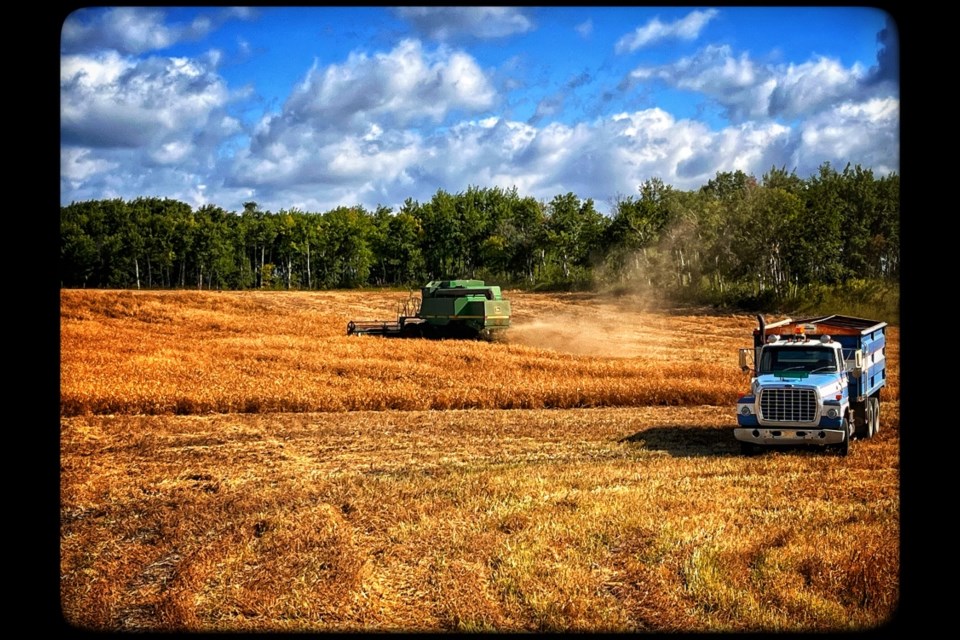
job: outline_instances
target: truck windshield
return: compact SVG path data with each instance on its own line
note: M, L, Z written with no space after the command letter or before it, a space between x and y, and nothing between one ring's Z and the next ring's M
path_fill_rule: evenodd
M789 371L800 371L809 373L834 372L838 371L835 353L833 349L824 348L772 347L763 348L758 374L775 373Z

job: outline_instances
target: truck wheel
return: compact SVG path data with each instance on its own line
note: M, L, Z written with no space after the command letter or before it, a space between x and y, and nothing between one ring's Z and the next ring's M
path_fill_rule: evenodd
M870 400L872 404L873 408L873 414L874 424L873 431L875 436L879 432L880 426L880 401L879 397L871 397Z
M847 456L849 452L849 448L852 431L849 417L844 417L843 423L844 437L843 441L838 446L839 452L841 456Z
M872 398L868 398L865 403L864 411L865 415L865 427L864 429L866 438L870 438L874 437L876 424L875 413L875 406Z
M853 430L853 436L860 439L869 437L869 399L861 403L857 403L851 406Z

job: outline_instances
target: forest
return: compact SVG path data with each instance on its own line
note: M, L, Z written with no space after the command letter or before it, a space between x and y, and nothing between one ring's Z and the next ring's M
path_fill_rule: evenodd
M544 202L518 193L517 189L469 187L459 194L438 190L427 203L408 198L399 209L340 206L324 213L288 209L265 211L253 200L236 213L208 203L198 208L173 199L157 197L93 200L61 206L59 275L61 288L245 290L318 290L375 287L418 287L430 280L445 278L477 278L528 291L590 290L644 292L674 301L752 309L798 307L798 300L822 300L837 288L882 300L899 296L900 258L900 175L875 177L872 171L850 163L841 171L826 162L808 179L776 166L759 178L741 171L719 172L701 188L684 192L654 177L639 185L637 194L615 196L608 214L599 213L593 201L567 192Z

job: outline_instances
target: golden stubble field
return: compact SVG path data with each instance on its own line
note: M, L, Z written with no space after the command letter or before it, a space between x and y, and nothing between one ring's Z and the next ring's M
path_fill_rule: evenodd
M737 348L749 346L755 316L653 308L637 298L510 292L515 322L502 342L398 340L344 335L350 319L390 319L405 292L159 292L63 290L61 294L60 519L60 606L67 625L94 631L763 631L786 632L870 630L896 621L900 597L899 330L888 328L888 373L878 437L854 442L848 457L825 451L780 450L743 458L732 436L735 400L748 381L737 365Z

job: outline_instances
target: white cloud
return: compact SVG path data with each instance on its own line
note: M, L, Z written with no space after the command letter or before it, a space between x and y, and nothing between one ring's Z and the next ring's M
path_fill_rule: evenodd
M310 183L339 184L376 177L377 181L388 182L400 179L403 171L419 154L419 135L403 128L425 122L441 123L455 110L477 112L492 106L496 96L488 80L472 58L463 53L442 48L434 53L425 52L419 42L407 39L390 52L374 55L352 54L344 64L313 68L291 94L280 114L264 118L257 127L249 149L236 157L234 183L246 181L267 188Z
M858 66L846 69L838 61L822 57L806 63L775 69L776 89L771 93L769 112L772 116L796 117L815 112L850 97L854 93L865 76L865 71Z
M212 59L154 58L139 60L124 57L113 51L94 55L71 55L61 57L61 190L72 199L121 197L130 199L145 195L181 198L195 206L206 203L194 200L205 193L202 184L217 192L216 168L222 143L242 130L239 121L225 112L231 98L223 79L206 62Z
M808 167L828 161L835 165L844 165L848 162L873 168L880 175L899 170L900 135L899 131L900 113L899 100L894 98L875 98L864 102L846 102L805 121L800 129L800 142L798 153Z
M120 75L128 69L134 66L135 62L121 56L115 52L108 52L102 55L94 57L88 56L65 56L61 58L60 81L62 87L67 84L75 82L81 87L93 89L97 87L117 82Z
M187 142L180 140L167 142L161 145L150 153L150 157L158 164L167 165L181 162L189 156L193 149Z
M655 176L680 189L698 189L719 171L741 170L758 176L777 165L811 176L823 161L860 163L882 172L899 170L899 101L888 83L865 81L865 71L825 57L791 65L764 65L717 45L668 65L634 69L632 83L657 81L713 99L735 119L733 125L717 128L655 108L628 111L573 125L556 122L539 127L539 117L559 112L574 90L593 79L589 73L578 75L548 95L526 96L538 111L528 122L513 121L492 111L501 101L490 78L471 55L447 46L428 51L418 40L407 40L382 53L354 53L339 64L313 66L292 90L279 112L264 115L246 140L241 122L226 110L239 95L230 91L218 71L216 51L197 59L154 57L140 61L114 51L61 57L61 190L72 199L158 195L180 199L196 207L209 202L231 209L253 199L269 210L326 211L336 206L399 207L406 198L428 201L438 188L457 193L470 186L516 188L524 195L547 201L567 191L596 201L599 209L617 195L635 193L639 185ZM716 12L695 12L670 26L654 21L624 41L623 47L641 46L662 37L695 37ZM434 37L449 38L487 9L476 8L439 12L402 8L409 19L434 29ZM479 34L533 28L518 10L496 8L486 19L500 24ZM123 45L129 48L156 46L172 35L140 33Z
M776 149L790 133L787 128L773 124L760 127L743 127L712 131L702 123L690 120L678 120L661 109L654 109L625 113L570 127L556 123L540 129L501 122L497 136L475 135L450 142L451 154L438 154L437 164L446 167L444 182L456 184L456 176L483 175L494 185L505 187L515 185L524 193L543 200L571 191L583 198L592 198L603 211L603 204L618 195L636 193L638 185L655 176L680 189L696 189L720 171L741 168L745 171L763 173L771 148ZM466 147L471 150L470 156L462 159L451 150ZM486 155L494 160L475 162ZM478 173L476 166L490 169Z
M442 41L452 40L461 37L485 39L496 38L525 33L534 29L533 23L526 17L521 9L509 7L474 7L401 7L396 9L397 14L409 21L426 38Z
M575 27L576 32L581 36L585 38L592 34L593 30L593 24L591 18L579 24Z
M143 196L169 197L197 206L207 203L210 199L198 200L197 196L201 193L200 185L206 182L193 171L176 165L148 166L149 158L145 158L141 150L90 150L64 147L61 151L61 192L63 200L68 201L120 198L131 200ZM219 199L231 195L228 191L218 190L213 199L220 205ZM64 199L63 194L70 194Z
M111 170L117 167L117 163L94 157L88 149L68 148L61 151L61 178L78 187L85 180L97 174Z
M135 53L167 47L178 39L176 33L164 24L165 12L154 9L122 7L94 13L90 10L81 10L70 15L64 23L61 33L62 46L67 50L79 50L99 48L108 48L125 53Z
M629 112L573 126L554 123L542 128L500 118L464 121L426 138L410 130L384 129L373 126L357 134L333 136L304 127L254 153L247 149L239 157L236 170L224 185L211 185L171 166L157 171L153 179L163 180L165 195L182 198L196 206L209 201L229 209L253 198L267 210L296 209L324 212L338 206L362 205L371 210L381 204L398 209L406 198L427 202L439 188L456 193L470 186L516 188L520 193L545 201L569 191L594 200L602 212L616 195L635 194L639 185L655 176L680 189L697 189L721 171L739 170L759 176L774 166L795 167L800 175L812 175L823 161L848 161L896 170L898 137L899 106L896 101L875 100L862 103L848 103L799 130L771 122L742 124L715 131L695 120L679 120L660 108ZM101 177L96 198L110 192L129 197L156 192L156 185L127 172L127 164L118 161ZM101 169L86 164L106 162L74 150L63 155L64 176L81 179Z
M111 50L124 54L134 55L166 48L182 41L197 40L207 35L228 19L251 19L256 11L245 7L219 9L216 13L198 15L192 22L183 24L168 24L166 10L142 7L116 7L112 8L84 8L71 13L64 22L61 31L61 50L66 53L87 52Z
M679 20L669 23L664 23L655 17L645 25L637 28L633 33L623 36L616 42L615 49L616 53L620 54L634 51L640 48L646 47L668 39L693 40L697 38L702 30L718 13L714 8L703 11L694 11Z
M391 52L372 55L352 53L344 64L312 69L297 87L284 105L283 114L275 123L311 121L317 127L365 129L372 120L403 124L425 120L440 122L452 109L481 110L490 107L495 100L495 93L490 83L474 60L464 53L442 49L433 54L426 52L418 41L407 40L400 43Z
M200 17L193 24L187 25L168 26L165 22L166 15L164 11L156 9L127 7L117 7L105 11L81 10L73 13L65 20L61 34L62 47L68 51L110 49L129 54L136 54L165 48L182 39L201 37L211 29L212 23L207 19Z
M371 135L377 127L364 134L332 136L301 126L269 144L260 144L255 151L248 150L240 153L235 164L231 184L236 186L244 184L259 188L278 189L293 186L314 185L325 188L332 185L347 185L360 181L365 182L372 179L387 182L395 179L420 153L418 136L410 132L396 131Z
M672 64L653 67L640 67L631 72L629 84L655 79L678 88L702 93L722 106L731 120L739 122L754 118L774 118L797 119L830 107L846 100L859 99L890 90L891 85L865 84L866 73L859 65L846 69L836 60L823 57L801 64L763 66L752 61L746 52L734 57L729 46L706 46L694 56L682 58Z
M502 120L463 123L438 136L423 140L405 173L419 177L418 183L406 189L405 196L426 201L438 187L455 192L465 189L469 185L515 187L523 194L547 201L557 195L573 191L582 198L593 198L603 211L603 204L619 194L635 193L639 184L652 177L659 177L678 188L697 188L715 175L716 171L730 169L732 159L746 170L762 170L768 168L750 162L763 159L763 150L788 133L785 128L771 125L763 129L746 128L712 132L702 123L686 120L678 121L662 109L650 109L572 126L554 123L540 129L521 123ZM691 173L689 163L692 157L700 163L700 170Z
M224 82L215 72L197 61L178 58L152 58L141 61L129 60L113 52L95 56L63 56L61 66L61 134L65 144L99 148L123 148L146 147L188 140L197 132L203 130L228 101L228 93Z

